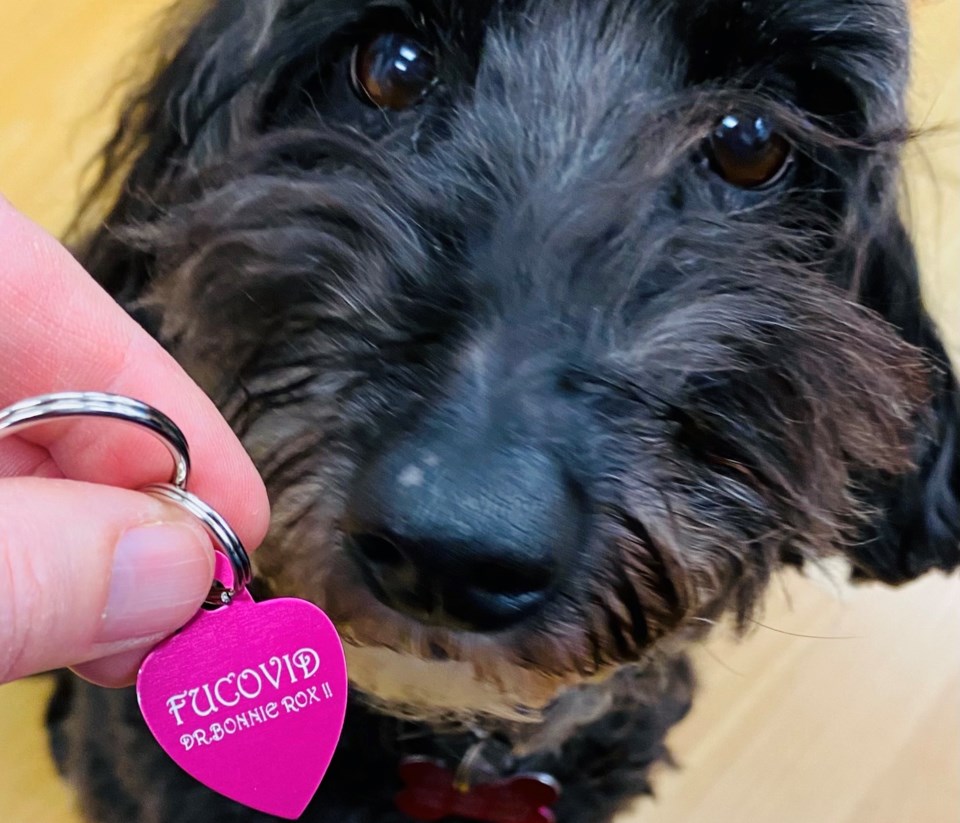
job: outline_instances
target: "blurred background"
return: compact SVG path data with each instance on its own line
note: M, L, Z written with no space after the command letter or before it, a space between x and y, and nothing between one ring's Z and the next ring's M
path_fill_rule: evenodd
M960 580L933 577L896 591L871 586L856 589L790 575L774 586L764 613L745 639L737 642L721 629L696 654L702 685L696 709L671 737L681 771L662 770L657 799L645 802L635 819L648 823L957 823L960 819ZM108 134L118 101L117 86L140 66L141 46L170 0L0 0L0 191L18 207L58 235L68 225L97 149ZM913 0L916 37L911 107L916 125L927 132L909 151L904 208L918 241L928 303L957 357L960 345L960 0ZM56 777L45 748L41 717L49 684L42 678L0 687L0 821L7 823L80 823L69 791Z

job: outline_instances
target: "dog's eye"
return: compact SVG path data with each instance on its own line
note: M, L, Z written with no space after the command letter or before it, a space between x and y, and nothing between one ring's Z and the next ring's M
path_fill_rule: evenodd
M352 82L355 91L364 102L378 107L397 111L410 108L420 102L436 80L436 63L433 55L424 45L411 35L397 32L380 33L355 48L352 59Z
M776 132L766 118L753 116L728 115L720 123L709 138L708 152L712 168L728 183L743 188L753 189L775 182L787 167L792 155L792 146L784 137Z

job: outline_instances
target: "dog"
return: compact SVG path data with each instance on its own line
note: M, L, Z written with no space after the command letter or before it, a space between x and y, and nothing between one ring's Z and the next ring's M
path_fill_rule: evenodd
M274 511L271 533L255 557L256 596L298 595L326 609L344 639L352 689L345 732L333 764L303 820L318 823L401 823L401 765L413 758L436 760L465 784L495 787L520 774L546 774L562 795L537 821L604 823L651 790L651 769L669 760L664 736L689 709L696 682L684 651L724 617L745 625L777 570L845 557L854 578L896 584L960 566L960 389L921 297L914 253L897 211L900 149L907 139L908 15L903 0L265 0L177 5L158 67L122 115L91 210L109 198L106 218L77 245L86 267L210 394L249 450L269 487ZM110 692L64 677L48 713L53 749L91 821L102 823L250 823L272 819L213 794L175 767L147 734L130 691Z

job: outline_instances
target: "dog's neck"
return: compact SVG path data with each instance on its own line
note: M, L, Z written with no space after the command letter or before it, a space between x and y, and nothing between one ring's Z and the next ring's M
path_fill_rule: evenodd
M366 793L372 802L404 810L405 804L422 802L421 810L459 801L488 808L491 821L501 820L495 810L561 791L569 804L570 788L582 780L584 771L601 751L605 756L628 757L641 766L636 782L623 789L630 796L648 790L644 768L668 757L663 741L666 732L689 708L693 679L689 664L682 655L625 667L604 682L569 688L546 711L541 722L515 723L501 719L470 718L469 722L436 723L387 714L359 692L352 693L343 736L327 781L333 793L350 791ZM612 811L620 795L610 798ZM328 804L336 800L328 795L322 802ZM450 817L464 817L450 809Z
M351 735L351 718L365 718L355 731L370 740L369 723L375 724L377 739L384 752L392 754L398 761L408 757L427 757L440 760L472 781L480 780L484 782L513 773L521 761L536 755L558 752L568 740L581 730L617 708L625 699L632 703L643 700L646 693L660 693L661 674L659 665L647 664L626 667L604 681L571 688L561 694L543 713L538 722L517 722L491 717L480 717L437 723L429 723L392 716L360 693L353 693L344 735Z
M478 719L474 722L451 721L443 724L431 724L391 716L373 708L364 696L353 692L343 737L350 738L355 734L369 743L371 723L376 729L378 745L381 753L391 757L397 764L411 758L428 758L444 763L465 784L488 783L510 774L515 768L517 759L525 753L527 742L544 724L514 724L499 720Z
M516 729L513 737L502 729L495 733L488 732L479 727L457 731L439 731L431 727L404 721L395 721L396 725L389 737L399 762L420 758L427 758L444 764L451 772L458 787L465 789L474 786L494 783L514 773L517 768L519 753L516 741L521 737L522 729ZM382 723L390 725L390 718L383 718Z

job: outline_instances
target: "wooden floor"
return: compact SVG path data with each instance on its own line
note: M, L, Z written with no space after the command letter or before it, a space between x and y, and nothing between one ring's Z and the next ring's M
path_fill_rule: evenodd
M645 823L960 823L960 581L934 577L897 591L872 587L850 591L789 576L773 590L761 623L739 644L720 632L697 653L703 686L696 710L672 737L682 770L660 774L658 800L646 802L637 818ZM116 78L119 55L129 53L162 0L0 0L0 192L56 232L64 227L74 207L81 167L103 136L113 107L103 101L108 78ZM918 125L950 124L953 128L923 139L911 159L909 210L920 245L930 305L960 351L960 211L956 206L960 185L960 5L956 0L916 2L917 52L913 108ZM70 794L52 773L41 732L41 711L48 684L35 681L0 687L0 822L5 823L78 823Z

